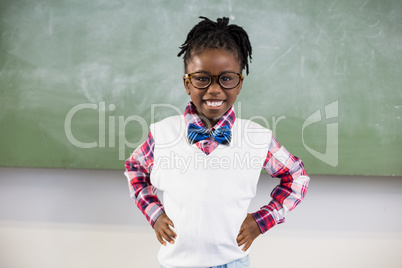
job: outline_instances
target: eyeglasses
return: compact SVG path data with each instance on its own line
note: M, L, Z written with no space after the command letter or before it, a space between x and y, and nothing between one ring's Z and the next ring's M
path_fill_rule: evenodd
M225 72L219 75L212 75L206 72L205 72L199 71L201 72L196 72L188 74L185 74L184 77L189 79L190 82L195 88L200 89L204 89L208 88L211 84L212 83L212 79L216 77L219 84L219 85L225 89L232 89L238 86L240 82L244 77L243 75L238 73L232 72Z

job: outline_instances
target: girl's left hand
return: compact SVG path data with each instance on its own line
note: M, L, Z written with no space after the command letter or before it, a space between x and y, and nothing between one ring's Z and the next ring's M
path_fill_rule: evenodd
M254 218L251 214L248 214L246 218L242 224L240 230L238 237L237 235L237 240L238 246L245 245L242 250L247 251L251 245L252 243L261 233L260 229L257 223Z

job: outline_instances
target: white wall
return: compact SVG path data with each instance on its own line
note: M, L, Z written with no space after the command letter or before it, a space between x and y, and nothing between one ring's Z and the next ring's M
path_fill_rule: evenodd
M129 197L127 183L122 171L67 170L49 169L0 168L0 267L11 268L44 268L51 267L98 268L123 267L144 268L159 267L156 257L159 246L152 229ZM279 267L345 267L402 267L402 217L401 213L402 197L402 177L313 176L307 197L299 207L288 215L287 222L274 228L256 240L251 253L252 268ZM252 211L269 201L269 194L278 181L264 174L260 181L257 196L250 207Z

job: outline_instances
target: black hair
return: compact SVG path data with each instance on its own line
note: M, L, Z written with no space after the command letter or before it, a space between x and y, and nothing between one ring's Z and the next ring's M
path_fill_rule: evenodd
M252 49L247 32L241 27L233 24L229 25L229 18L224 17L222 18L218 18L216 22L201 16L202 21L195 25L188 34L185 42L180 47L181 51L176 55L179 57L184 54L184 65L186 70L188 61L193 55L193 54L207 49L216 48L223 48L236 54L240 62L241 70L246 69L246 74L250 73L249 72L248 58L252 61Z

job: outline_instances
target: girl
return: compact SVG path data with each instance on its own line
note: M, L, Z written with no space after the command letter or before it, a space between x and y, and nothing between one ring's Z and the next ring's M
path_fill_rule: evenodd
M293 210L305 196L309 180L301 160L293 156L272 137L272 132L248 120L236 118L233 105L242 88L244 77L242 73L245 68L249 72L248 62L251 57L252 49L247 33L240 26L228 24L229 18L220 18L215 22L201 16L201 21L189 32L178 56L184 55L184 87L191 100L185 110L184 115L169 117L150 126L151 130L146 141L136 150L126 162L126 173L133 198L155 231L158 240L162 245L158 257L162 267L174 268L183 267L249 267L249 252L252 242L261 234L278 224L283 222L287 211ZM271 193L271 202L252 214L247 213L250 202L255 195L260 172L264 167L273 177L280 177L280 183ZM163 205L156 195L157 188L165 193ZM188 164L179 166L178 160Z

